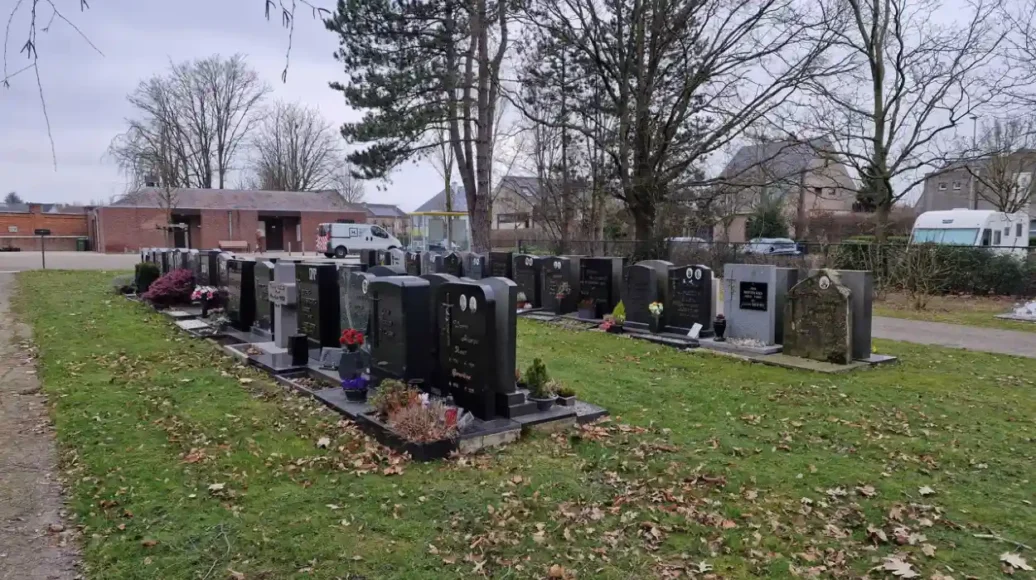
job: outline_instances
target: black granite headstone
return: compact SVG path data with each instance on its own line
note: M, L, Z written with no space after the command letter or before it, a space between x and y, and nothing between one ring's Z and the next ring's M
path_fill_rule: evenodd
M438 301L438 288L445 284L459 282L459 277L448 274L433 273L420 276L429 283L429 328L430 336L435 337L439 336ZM430 392L437 395L449 394L441 390L446 386L446 377L440 375L441 367L436 363L430 385ZM430 344L431 356L434 361L439 361L439 340L432 340Z
M365 271L369 268L380 264L377 262L377 254L375 250L359 250L360 264L363 270Z
M255 262L250 260L233 259L228 262L228 269L227 316L234 327L243 331L249 330L254 322L256 313L255 268Z
M379 265L368 268L367 272L375 276L381 277L386 276L402 276L407 275L406 269L402 266L390 265L391 266Z
M163 249L160 253L161 262L160 260L161 272L163 275L167 274L171 269L171 252L167 249Z
M457 404L482 420L491 420L495 415L497 393L504 378L514 382L513 368L510 377L500 376L506 371L496 364L500 348L495 294L491 287L477 283L451 282L440 286L436 294L438 325L439 365L449 390Z
M538 308L542 306L540 277L541 275L541 267L537 256L519 254L514 256L513 265L513 279L518 287L519 293L524 294L527 302L531 303L533 308Z
M488 259L488 271L487 276L508 278L513 279L513 252L490 252Z
M541 272L541 290L540 297L543 309L546 311L558 314L564 314L576 310L577 301L579 294L578 268L580 259L576 258L553 256L540 258Z
M463 276L463 261L460 255L455 252L451 252L436 259L436 273L441 273L448 274L459 277Z
M487 268L488 264L488 256L484 254L480 254L472 252L463 252L463 272L466 277L477 280L488 276Z
M375 384L386 378L398 379L408 383L415 383L426 389L432 374L433 365L428 346L432 338L428 324L430 299L428 280L409 276L375 277L369 284L369 294L371 302L371 328L370 337L372 378Z
M269 299L268 287L270 282L274 281L274 263L270 261L261 261L256 263L254 271L255 319L253 325L256 329L268 333L273 333L274 327L273 307Z
M296 276L295 280L298 299L298 330L307 336L312 349L337 347L340 334L339 325L339 303L336 265L329 263L301 263L296 266L295 272Z
M405 266L408 275L419 276L422 274L422 259L421 252L407 252L405 256Z
M624 303L626 314L626 325L632 328L648 328L653 320L649 310L649 305L654 302L665 304L666 283L669 269L673 265L667 261L650 260L639 262L629 267L627 275ZM660 325L665 323L665 311L659 319Z
M698 336L704 338L712 335L712 271L705 265L670 267L668 274L668 284L667 301L664 307L665 331L686 335L694 324L701 324L702 328Z
M342 330L351 328L359 330L366 335L370 333L370 311L369 288L370 282L377 278L373 275L359 270L344 270L340 270L340 276L344 276L345 280L339 282L342 289L341 308L341 326Z
M579 303L588 300L593 302L594 318L600 318L612 312L620 299L622 279L622 265L621 258L603 257L596 258L584 258L580 260L579 269Z
M200 274L198 285L218 286L218 257L221 251L215 250L207 250L200 253L199 259L200 263Z

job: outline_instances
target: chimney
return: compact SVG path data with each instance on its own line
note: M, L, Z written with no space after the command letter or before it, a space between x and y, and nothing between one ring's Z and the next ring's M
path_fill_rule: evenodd
M144 187L159 187L159 181L156 175L149 174L144 176Z

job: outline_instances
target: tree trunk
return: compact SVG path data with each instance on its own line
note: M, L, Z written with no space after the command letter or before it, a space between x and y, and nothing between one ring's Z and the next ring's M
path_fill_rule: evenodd
M491 249L491 237L490 233L491 219L491 200L489 195L477 195L468 217L471 221L472 251L479 253L488 253ZM471 203L471 197L469 196L469 203Z
M891 209L887 201L883 199L877 206L875 214L876 218L875 231L875 242L879 244L884 244L887 239L887 226Z

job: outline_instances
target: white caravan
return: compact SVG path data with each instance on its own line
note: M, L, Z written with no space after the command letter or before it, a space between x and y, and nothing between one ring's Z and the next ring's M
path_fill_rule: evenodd
M1010 253L1023 257L1028 253L1030 220L1026 213L1017 213L1011 214L989 210L954 209L954 210L931 211L923 213L916 218L911 237L911 243L930 243L961 246L988 247L999 253Z
M325 223L319 225L317 232L316 250L328 257L344 258L347 254L356 253L362 250L386 250L398 248L402 248L401 242L382 227L374 224L334 223Z

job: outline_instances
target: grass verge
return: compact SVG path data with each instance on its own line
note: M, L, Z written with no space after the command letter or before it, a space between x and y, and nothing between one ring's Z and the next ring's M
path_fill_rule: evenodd
M497 452L432 464L408 464L379 447L328 411L285 391L251 369L238 367L208 343L187 338L156 313L108 293L110 275L94 272L34 272L20 275L16 308L35 327L40 373L52 408L73 507L82 535L89 578L447 578L485 575L500 578L640 578L712 573L727 577L849 576L862 574L890 557L924 576L999 576L1001 555L1016 546L975 536L988 534L1036 546L1034 439L1036 361L879 341L877 350L901 356L899 365L834 377L750 364L597 333L578 333L522 320L519 327L519 364L542 356L554 376L613 413L613 421L581 430L530 437Z
M881 300L876 300L874 304L874 315L897 318L1013 330L1036 332L1036 323L996 319L995 315L1010 312L1020 300L1014 298L997 296L988 296L952 295L932 297L925 310L917 310L912 307L909 297L898 293L889 293Z

